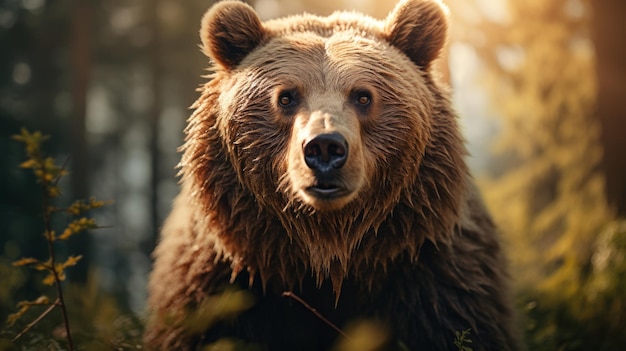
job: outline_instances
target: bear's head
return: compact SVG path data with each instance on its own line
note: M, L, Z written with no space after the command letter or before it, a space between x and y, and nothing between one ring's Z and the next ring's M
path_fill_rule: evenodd
M326 17L304 15L262 22L251 7L241 2L225 1L214 5L204 16L200 33L203 51L213 62L211 80L204 86L189 123L181 166L184 180L190 177L191 191L212 221L219 221L223 232L223 246L233 246L248 266L266 266L279 245L296 245L302 251L301 260L321 276L337 269L345 274L357 250L369 250L367 254L383 261L407 250L416 257L423 240L442 240L458 213L466 176L463 146L447 96L435 81L430 68L445 44L448 24L446 7L437 0L406 0L399 3L384 21L378 21L359 14L342 12ZM273 235L282 235L286 232L285 244ZM375 244L373 240L376 235L387 235ZM269 218L279 219L278 227Z

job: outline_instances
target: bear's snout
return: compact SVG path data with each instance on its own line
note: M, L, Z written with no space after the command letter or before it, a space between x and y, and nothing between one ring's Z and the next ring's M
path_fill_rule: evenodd
M348 144L344 136L337 132L314 135L308 138L303 143L302 150L305 163L313 172L315 180L314 183L306 187L306 191L309 195L319 199L334 199L342 197L351 192L341 183L338 171L345 165L348 158Z
M342 168L346 163L348 156L348 144L345 138L339 133L331 133L321 134L308 138L303 144L303 152L306 165L317 173L324 174L331 172L335 169Z

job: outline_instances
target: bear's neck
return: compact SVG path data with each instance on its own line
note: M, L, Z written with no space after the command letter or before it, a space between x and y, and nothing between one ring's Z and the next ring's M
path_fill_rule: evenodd
M343 281L349 277L371 285L378 271L389 269L389 265L402 256L414 261L419 259L420 249L426 240L437 245L448 245L455 226L459 221L460 211L463 195L453 195L448 188L430 188L436 183L416 182L412 189L407 189L396 202L388 206L367 206L356 204L343 210L331 213L318 212L308 213L289 208L262 208L254 196L234 183L224 188L232 191L221 192L220 198L209 201L204 196L205 214L210 213L207 232L217 234L219 256L226 261L230 261L234 279L243 270L250 271L252 278L257 277L264 286L271 281L277 281L286 288L292 288L302 282L303 277L313 276L320 287L325 280L330 280L337 297L340 293ZM459 181L460 187L464 187L464 181Z

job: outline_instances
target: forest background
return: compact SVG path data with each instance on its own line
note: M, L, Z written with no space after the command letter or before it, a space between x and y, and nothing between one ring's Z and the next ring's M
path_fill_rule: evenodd
M452 24L449 50L439 64L443 79L450 84L471 154L468 160L502 232L510 262L520 323L530 350L622 350L626 343L626 163L622 158L626 148L626 77L626 2L615 0L448 0ZM177 192L176 167L186 118L208 64L198 48L199 19L213 1L145 0L0 0L0 319L14 312L17 301L37 298L44 289L36 272L12 267L10 263L22 257L44 257L47 251L41 236L41 192L31 175L18 167L25 157L22 146L9 138L23 127L51 135L45 149L58 160L66 160L70 174L63 179L61 203L94 196L114 202L92 214L103 228L71 239L63 254L84 254L81 264L68 269L69 313L85 339L106 348L138 337L145 306L146 284L158 231ZM383 19L395 2L370 0L259 0L250 2L264 19L305 11L325 15L339 9L353 9ZM0 337L10 336L26 324L26 320L9 329L3 326ZM52 317L49 326L42 324L39 330L53 330L59 320ZM33 337L27 341L35 345L52 341Z

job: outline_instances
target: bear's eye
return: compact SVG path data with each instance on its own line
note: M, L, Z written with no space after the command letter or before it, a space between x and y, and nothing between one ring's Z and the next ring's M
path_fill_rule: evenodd
M360 95L357 100L358 104L364 106L369 104L370 102L370 98L369 96L364 94L365 95Z
M279 100L280 105L285 106L289 105L290 104L292 100L290 96L286 95L282 95Z
M283 108L290 108L295 106L296 105L296 101L295 94L293 91L284 91L279 94L278 99L278 105Z
M357 90L352 93L352 100L354 104L360 108L366 108L371 104L372 100L372 93L366 90Z

